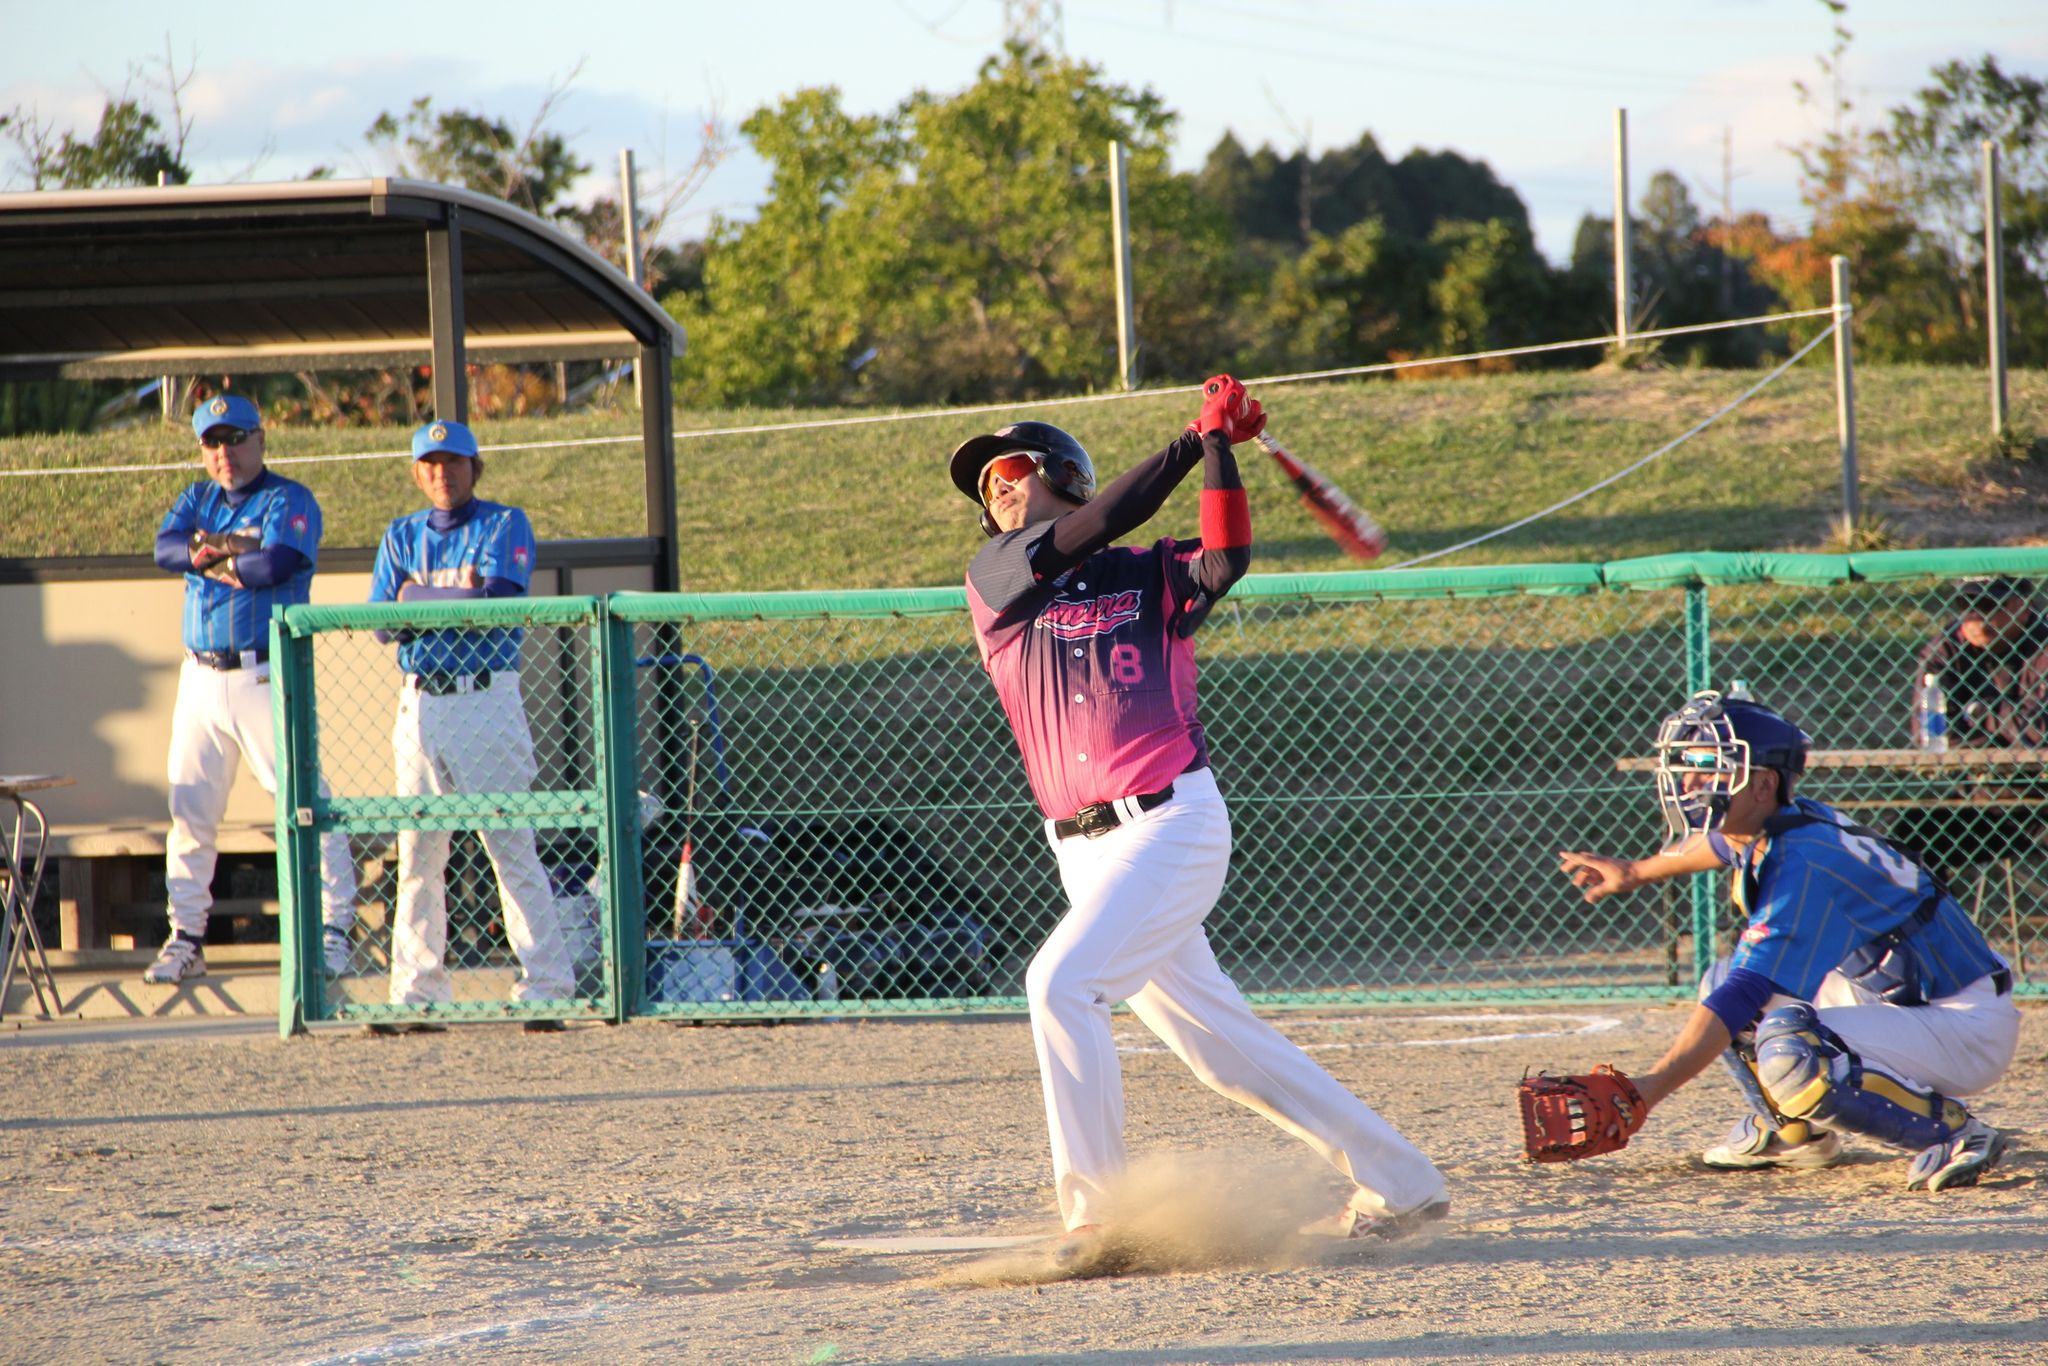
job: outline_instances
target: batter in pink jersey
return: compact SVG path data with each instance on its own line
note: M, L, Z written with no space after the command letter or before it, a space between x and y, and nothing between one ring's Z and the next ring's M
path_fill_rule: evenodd
M1092 459L1074 438L1052 425L1027 421L967 441L951 456L953 482L982 506L981 526L990 539L968 568L967 591L981 656L1015 734L1071 906L1030 963L1026 985L1048 1123L1057 1196L1067 1236L1053 1254L1063 1268L1099 1267L1120 1254L1111 1191L1125 1160L1120 1066L1110 1028L1110 1008L1120 1000L1208 1085L1304 1140L1356 1187L1340 1213L1303 1230L1345 1236L1399 1234L1449 1211L1444 1179L1425 1155L1251 1010L1216 962L1202 927L1226 876L1232 834L1197 713L1193 633L1250 563L1250 517L1231 447L1261 432L1265 414L1233 378L1209 380L1201 415L1176 441L1097 491ZM1202 466L1201 540L1112 549L1112 542L1144 525L1195 466Z

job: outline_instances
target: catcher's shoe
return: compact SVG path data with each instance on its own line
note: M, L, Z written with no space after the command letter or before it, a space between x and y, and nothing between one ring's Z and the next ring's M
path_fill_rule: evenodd
M1439 1195L1421 1205L1397 1214L1370 1215L1349 1205L1335 1214L1303 1225L1297 1230L1301 1236L1345 1239L1377 1238L1391 1240L1407 1237L1429 1223L1442 1221L1448 1217L1450 1206L1449 1196Z
M2008 1140L2001 1132L1973 1116L1948 1141L1929 1146L1914 1157L1908 1169L1907 1188L1936 1192L1952 1187L1976 1185L1983 1173L1993 1167L2003 1155Z
M1842 1160L1842 1141L1834 1131L1817 1129L1797 1120L1782 1130L1773 1129L1755 1114L1746 1114L1736 1123L1722 1143L1703 1152L1702 1161L1710 1168L1729 1170L1776 1168L1805 1170L1829 1167ZM1808 1135L1799 1141L1789 1141L1786 1132Z
M168 985L207 975L207 968L200 941L174 931L164 945L155 960L144 970L143 981L150 984Z

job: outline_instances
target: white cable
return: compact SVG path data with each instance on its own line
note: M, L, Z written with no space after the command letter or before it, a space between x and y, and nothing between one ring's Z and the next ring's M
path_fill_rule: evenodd
M895 413L673 432L675 442L724 436L764 434L878 424L1179 395L1200 392L1201 384L1124 392L1111 392L1045 400L1017 401ZM1243 381L1247 386L1275 385L1372 374L1613 344L1619 339L1610 335L1568 341L1254 378ZM1834 314L1839 310L1829 307L1631 333L1629 343L1669 337ZM0 478L189 471L198 467L197 460L166 463L66 468L0 469ZM480 453L489 453L642 443L640 435L479 446ZM270 466L410 458L409 450L286 457L265 460ZM1845 317L1852 311L1846 306L1838 311Z
M1518 529L1584 499L1668 453L1747 401L1784 373L1835 331L1841 323L1833 323L1741 395L1676 438L1637 461L1571 496L1514 522L1452 546L1404 561L1388 569L1403 569L1458 552Z

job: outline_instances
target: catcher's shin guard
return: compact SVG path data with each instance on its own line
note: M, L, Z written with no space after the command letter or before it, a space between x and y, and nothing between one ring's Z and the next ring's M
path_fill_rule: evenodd
M1969 1120L1968 1112L1961 1104L1864 1061L1820 1021L1811 1006L1795 1003L1768 1013L1757 1029L1757 1076L1770 1102L1787 1118L1827 1122L1911 1152L1946 1141Z

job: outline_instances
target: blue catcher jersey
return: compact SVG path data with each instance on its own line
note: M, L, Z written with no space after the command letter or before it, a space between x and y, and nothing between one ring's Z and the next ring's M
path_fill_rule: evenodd
M481 588L489 578L515 581L523 593L530 584L536 553L535 535L523 510L475 498L457 514L468 513L460 523L444 531L432 528L432 508L395 519L387 530L375 562L370 601L397 601L401 587L409 581L436 588ZM481 670L506 671L518 668L523 631L517 628L497 628L481 631L423 631L399 647L398 663L402 672L472 674Z
M234 503L216 481L197 482L183 490L160 526L159 533L256 533L263 548L284 545L304 556L304 565L286 580L266 588L236 588L194 572L187 572L181 636L187 649L198 651L248 651L268 648L268 624L274 608L307 603L322 529L321 512L311 492L300 484L266 469Z
M1749 918L1732 957L1732 966L1764 975L1788 995L1810 1001L1824 976L1875 937L1902 927L1936 890L1931 874L1882 841L1841 828L1845 818L1822 803L1800 797L1792 805L1818 821L1753 841L1733 879L1735 901ZM1929 999L1950 995L2004 965L1955 898L1941 895L1932 920L1910 937L1911 948L1926 970L1925 996Z

